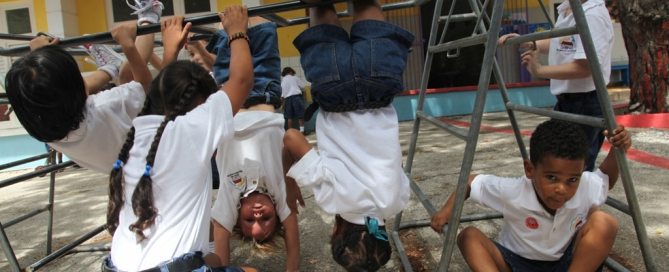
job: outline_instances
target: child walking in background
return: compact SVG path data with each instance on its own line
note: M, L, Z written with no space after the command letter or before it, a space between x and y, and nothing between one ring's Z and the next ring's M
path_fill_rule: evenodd
M475 227L470 226L461 231L457 239L459 248L471 269L475 271L577 271L594 271L602 265L614 243L618 228L618 222L614 217L596 208L606 201L608 192L617 182L619 171L613 149L595 172L583 171L589 143L585 141L586 136L579 125L559 120L549 120L539 125L530 138L530 160L524 161L525 176L518 178L504 178L491 175L471 175L466 195L481 204L501 212L504 217L498 243L493 241ZM444 205L432 218L432 228L439 233L449 220L456 196L452 194ZM619 127L612 133L604 132L613 146L625 150L631 148L631 138L625 127Z
M568 36L536 41L536 47L522 54L522 63L534 77L550 79L550 92L558 98L553 110L569 113L579 114L602 118L601 105L596 92L593 77L580 35L575 34ZM611 54L613 46L613 27L609 13L604 0L588 0L582 1L582 6L596 51L605 85L609 83L611 68ZM586 140L589 146L585 170L594 172L596 160L604 139L601 128L581 125L587 136ZM570 7L569 1L564 1L557 8L558 17L555 24L555 28L562 28L573 27L576 23ZM539 61L539 54L548 54L548 65L542 65ZM519 36L514 33L501 36L498 43L503 43L509 38ZM520 46L530 47L528 43Z
M144 35L135 39L136 27L132 24L120 24L112 30L112 36L122 47L128 62L127 66L134 81L119 80L122 85L94 95L87 95L94 90L98 90L113 78L120 62L115 60L104 47L96 47L93 56L100 57L100 69L83 78L76 62L68 53L56 45L59 40L44 36L39 36L30 42L31 52L13 63L6 77L6 92L19 120L28 133L37 140L45 142L80 165L95 171L108 173L116 158L115 154L121 147L132 120L139 112L144 102L151 80L151 75L146 65L149 56L141 52L150 52L153 47L153 35ZM161 9L147 9L139 14L140 18L150 17L158 20Z
M259 17L249 18L250 26L248 32L254 67L254 84L243 108L234 118L234 138L220 145L216 157L221 179L221 187L212 210L214 229L215 251L224 265L230 264L230 238L232 233L238 231L242 237L252 240L259 249L268 251L272 249L276 236L283 233L286 252L286 271L298 271L300 259L297 219L297 209L290 209L286 202L287 195L281 158L284 116L275 112L281 91L278 83L280 66L276 25ZM230 35L219 32L216 38L212 40L209 47L215 47L217 54L213 72L219 82L227 81L230 73L231 57L228 42Z
M282 91L282 99L284 106L284 117L287 121L287 128L294 128L293 123L294 119L298 119L300 132L304 132L304 109L305 111L303 92L306 85L300 78L296 76L296 72L290 67L285 67L281 73L282 77L281 83Z
M227 7L221 18L225 31L235 38L230 39L231 59L230 76L221 91L208 72L199 65L189 61L173 62L186 40L190 24L183 25L183 17L175 17L162 23L165 67L152 83L152 90L139 116L133 120L133 126L127 134L127 140L121 149L110 175L110 196L107 217L109 230L113 235L110 257L105 260L104 271L139 271L149 269L164 271L188 271L219 266L219 259L214 255L208 254L211 198L211 177L210 160L216 148L222 143L231 139L233 134L233 117L245 100L253 80L251 58L246 34L247 24L246 8L239 6Z
M415 38L409 32L386 22L379 4L372 0L353 1L354 15L350 36L340 25L333 5L317 7L309 9L311 27L298 36L293 42L301 54L301 61L308 81L312 82L312 92L315 101L322 108L316 119L316 134L318 141L318 149L312 148L301 132L289 128L284 138L284 165L290 168L287 174L299 184L312 190L315 200L325 212L336 215L334 227L330 242L334 260L349 271L376 271L390 259L391 249L385 229L385 219L393 216L404 208L410 196L409 181L402 168L398 121L395 109L390 104L395 94L402 91L402 74L406 65L408 50ZM300 195L291 195L287 203L295 203Z

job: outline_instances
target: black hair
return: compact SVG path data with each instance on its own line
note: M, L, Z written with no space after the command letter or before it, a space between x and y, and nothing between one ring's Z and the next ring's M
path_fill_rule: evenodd
M530 160L535 167L542 159L548 155L552 155L558 158L574 160L585 159L587 155L588 145L585 133L580 125L570 122L555 119L551 119L538 125L530 139Z
M165 67L152 82L150 95L146 99L144 106L139 115L154 114L161 114L166 116L158 128L146 158L146 167L153 167L159 143L167 123L191 110L218 89L214 80L203 67L190 61L176 61ZM134 142L135 130L133 126L128 133L127 138L118 156L118 162L112 170L110 176L108 209L107 214L107 228L112 235L118 226L119 214L124 202L124 183L123 166L127 161L129 154ZM153 225L158 212L154 205L151 174L141 177L132 195L131 201L134 213L139 219L129 226L130 230L135 232L140 241L146 239L143 231Z
M294 75L296 74L295 70L290 67L284 67L282 71L281 76L286 76L288 74Z
M348 271L362 272L363 271L376 271L390 260L391 248L389 241L377 239L369 233L366 226L354 224L347 221L337 215L335 218L335 231L331 237L331 251L334 260ZM385 227L381 226L379 228L385 231Z
M83 78L76 62L72 56L64 50L57 46L47 46L35 50L15 61L6 75L5 85L8 98L21 124L31 136L40 141L49 142L60 140L66 137L70 131L78 129L84 118L84 108L87 96Z

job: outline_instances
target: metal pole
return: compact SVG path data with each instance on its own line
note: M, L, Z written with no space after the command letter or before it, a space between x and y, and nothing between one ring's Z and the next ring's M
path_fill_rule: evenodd
M606 127L610 130L617 127L615 120L615 116L609 99L607 90L596 51L583 9L579 0L571 0L569 1L583 45L592 73L593 78L597 91L597 95L606 123ZM618 148L614 148L610 152L615 152L617 163L623 183L627 200L631 213L635 228L647 271L656 271L652 249L646 231L635 190L631 177L626 157L624 151Z
M15 255L12 248L1 222L0 223L0 245L2 245L3 250L8 261L9 265L14 272L20 272L21 268Z

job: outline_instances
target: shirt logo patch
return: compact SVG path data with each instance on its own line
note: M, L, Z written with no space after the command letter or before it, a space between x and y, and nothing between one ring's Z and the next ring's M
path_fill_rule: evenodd
M534 230L539 228L539 224L537 220L533 217L530 216L525 219L525 224L527 228Z
M582 227L586 220L585 219L585 215L581 214L578 214L574 219L570 225L572 231L574 231L578 230Z
M567 36L559 39L559 45L557 50L560 51L564 51L575 52L574 43L575 43L575 39L571 36Z
M246 183L246 179L242 177L242 170L235 172L227 175L228 181L232 183L236 189L241 190L245 188Z

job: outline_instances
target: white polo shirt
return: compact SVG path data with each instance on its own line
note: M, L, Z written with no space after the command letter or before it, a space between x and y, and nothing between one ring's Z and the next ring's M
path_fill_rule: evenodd
M610 16L603 0L589 0L582 5L592 38L597 54L605 84L609 84L611 69L611 56L613 44L613 28ZM585 51L579 34L553 38L550 41L550 47L548 57L548 61L549 65L557 65L567 63L579 59L586 59ZM555 79L550 79L550 89L552 94L556 95L564 93L580 93L596 90L592 76L584 78L563 80ZM563 28L575 26L575 20L570 10L569 2L565 1L557 7L559 16L555 24L555 28Z
M607 175L598 169L594 172L584 172L581 177L578 189L573 198L566 202L563 207L557 210L554 216L548 213L539 202L535 193L531 180L524 176L519 178L506 178L489 175L478 175L472 183L470 197L479 203L502 213L504 217L499 239L500 244L517 254L527 259L545 261L554 261L560 259L574 235L586 222L590 209L604 203L607 197L609 184Z
M210 159L218 146L232 137L233 131L231 104L227 95L222 91L218 91L208 97L206 102L166 125L158 147L151 175L154 201L158 214L154 225L144 231L147 238L138 244L134 232L129 230L129 225L137 221L137 217L133 212L130 200L140 178L145 171L146 157L158 127L165 117L161 115L149 115L137 117L133 122L136 130L134 144L129 153L129 158L123 169L125 181L124 188L125 203L120 211L119 225L113 236L111 251L112 262L121 271L140 271L154 267L161 263L190 252L199 251L208 252L212 180Z
M305 86L305 83L299 78L293 75L288 74L282 78L281 84L282 90L282 97L285 98L296 95L298 95L302 94L302 90Z
M132 121L142 109L145 99L145 91L140 83L132 81L128 83L88 96L84 109L84 119L80 124L78 129L69 132L64 139L48 143L55 149L64 154L81 166L102 173L109 174L128 133Z
M234 138L230 141L226 141L219 146L216 159L221 181L216 200L212 209L212 218L222 225L227 231L232 231L237 221L240 204L240 199L255 191L269 195L275 204L275 209L282 223L291 213L287 205L282 163L282 156L284 129L284 119L282 114L265 111L246 111L237 113L234 118Z
M348 222L364 225L364 217L369 216L378 220L380 225L384 224L383 219L391 217L403 210L407 203L410 195L409 181L402 168L402 157L399 139L398 121L396 112L392 105L380 109L362 110L341 113L321 111L317 116L316 131L318 142L318 151L312 149L299 161L292 166L287 175L294 178L300 186L305 186L313 191L315 200L324 211L331 214L339 214Z

